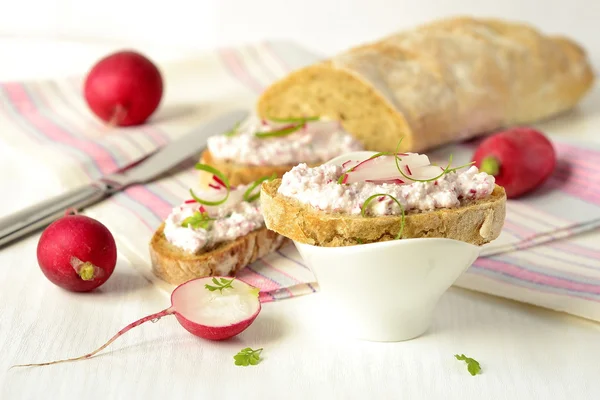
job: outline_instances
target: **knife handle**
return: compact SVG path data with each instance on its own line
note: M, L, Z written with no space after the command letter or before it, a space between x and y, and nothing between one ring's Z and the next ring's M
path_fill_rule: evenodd
M62 194L32 206L0 219L0 248L12 242L38 230L45 227L57 219L64 215L66 210L70 209L79 210L95 203L111 194L112 190L111 186L101 182L97 182L90 185L74 189Z

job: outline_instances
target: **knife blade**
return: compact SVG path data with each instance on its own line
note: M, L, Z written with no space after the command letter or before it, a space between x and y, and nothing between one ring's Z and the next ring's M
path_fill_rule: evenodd
M205 148L209 136L229 131L235 124L248 117L248 111L242 110L234 110L222 114L189 133L114 173L103 177L93 183L71 190L64 194L52 198L0 219L0 248L44 227L64 215L67 209L80 210L90 206L134 184L146 183L171 169L177 165L197 154Z

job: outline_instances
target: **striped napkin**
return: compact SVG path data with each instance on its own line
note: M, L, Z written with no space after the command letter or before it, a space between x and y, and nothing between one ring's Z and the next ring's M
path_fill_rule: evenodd
M56 173L66 187L77 186L122 167L187 132L213 116L229 108L242 106L252 108L257 95L271 82L291 70L318 60L317 56L291 43L267 42L244 47L222 49L191 58L183 63L164 66L168 97L151 123L135 128L108 129L91 116L81 97L81 79L37 82L14 82L0 84L0 145L9 146L29 157L34 157ZM458 281L457 286L512 299L600 321L600 233L592 231L600 226L600 147L585 143L566 142L556 139L560 162L555 174L542 189L522 200L508 202L506 225L499 239L483 248L483 254ZM177 173L149 184L132 187L91 208L87 213L104 222L116 236L121 253L152 282L168 291L174 287L152 276L147 246L151 235L172 208L186 198L188 189L197 185L197 176L190 164ZM319 289L314 277L292 244L246 267L238 278L261 288L261 300L266 302L312 293ZM442 162L451 152L457 164L470 159L476 141L446 147L429 155L434 161Z

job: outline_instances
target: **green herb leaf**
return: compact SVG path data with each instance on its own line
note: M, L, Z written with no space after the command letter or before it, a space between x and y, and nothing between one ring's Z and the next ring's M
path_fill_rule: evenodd
M233 288L232 283L235 279L235 278L228 280L224 278L220 278L220 280L215 279L217 278L212 278L212 282L214 283L214 287L213 285L205 284L205 288L210 291L214 291L218 290L222 295L222 291L227 288Z
M232 129L224 133L225 136L233 136L238 133L238 129L241 123L241 121L240 121L236 123Z
M304 125L304 123L298 123L300 124L292 125L277 130L271 131L261 132L257 132L256 131L255 136L259 138L264 138L284 136L288 135L297 131L301 129Z
M251 184L246 191L243 196L243 200L248 202L252 202L256 200L260 197L260 188L258 192L259 193L252 194L253 190L257 187L263 182L266 181L270 181L274 180L277 176L274 172L271 176L263 177L258 179Z
M317 121L321 118L317 116L316 116L311 117L289 118L274 118L272 117L268 118L268 120L279 123L299 123L303 124L307 122Z
M250 292L257 297L259 297L260 289L255 287L253 288L252 288Z
M206 229L210 226L210 222L214 220L208 216L208 213L204 212L196 211L192 216L185 218L182 222L182 226L185 227L191 226L192 228L197 229L199 228Z
M398 233L394 239L400 239L402 235L404 229L405 221L405 214L404 209L402 205L397 198L389 194L383 193L379 194L375 194L367 198L363 204L361 211L362 217L366 217L367 206L371 203L373 199L380 197L390 197L400 207L401 213L401 224L400 229Z
M479 362L472 358L468 357L467 357L463 354L460 355L456 354L455 357L458 360L465 361L467 365L467 369L469 373L473 376L477 375L477 374L481 373L481 367L479 363Z
M235 361L235 365L240 366L258 365L261 360L260 355L263 349L261 348L254 350L248 347L243 349L235 355L233 357Z
M216 206L224 203L228 199L230 191L230 185L228 180L226 176L221 172L215 168L211 166L204 164L199 163L195 165L195 169L205 171L211 173L221 179L221 180L226 186L227 193L223 199L216 201L210 201L201 199L196 196L192 189L189 190L191 197L197 202L201 204L212 206Z

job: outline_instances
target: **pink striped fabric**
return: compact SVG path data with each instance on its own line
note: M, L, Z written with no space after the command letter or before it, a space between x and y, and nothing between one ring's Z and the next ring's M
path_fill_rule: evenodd
M249 109L256 96L270 83L293 69L315 61L317 57L290 43L260 43L252 46L222 49L207 54L198 65L198 75L181 85L199 96L199 108L189 115L159 118L141 127L109 130L91 116L82 99L79 79L47 82L12 82L0 84L0 127L0 142L22 150L23 154L40 156L57 174L73 177L83 183L124 166L187 132L208 118L202 106L212 102L216 93L222 98L246 101ZM555 140L560 163L552 178L536 194L508 204L506 223L501 237L494 243L484 246L482 255L458 282L459 286L600 320L600 249L598 236L589 235L600 226L600 148L591 144ZM118 237L121 251L138 269L159 286L171 288L150 274L147 244L151 234L174 206L186 198L188 189L197 183L194 169L187 168L150 184L132 187L89 210L105 222ZM286 247L243 269L240 279L261 288L261 301L273 301L315 292L318 288L313 275L292 245ZM444 160L452 152L456 164L468 161L479 140L453 145L430 154L434 160Z

